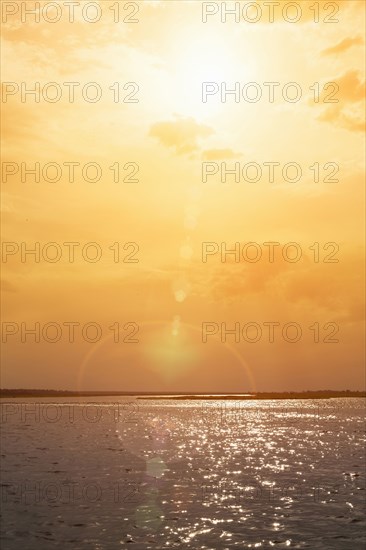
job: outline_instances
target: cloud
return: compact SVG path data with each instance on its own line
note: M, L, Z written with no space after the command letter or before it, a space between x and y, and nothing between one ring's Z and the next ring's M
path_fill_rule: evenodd
M192 285L193 292L196 296L200 296L213 303L218 307L226 304L227 305L242 303L251 295L267 295L267 293L273 297L279 293L282 294L279 288L275 288L279 279L285 276L286 272L293 269L292 264L284 261L282 257L277 261L272 263L263 262L253 263L236 263L233 255L228 254L226 258L226 262L222 263L218 258L212 260L212 266L209 259L207 264L197 263L191 265L189 274Z
M333 99L338 99L338 103L331 103L317 119L321 121L331 123L338 127L346 129L353 132L361 132L365 131L363 102L365 94L365 81L361 80L357 70L351 70L333 81L338 86L338 90ZM319 101L324 101L331 92L330 85L326 86Z
M358 71L354 70L351 70L346 73L334 81L339 85L340 91L339 89L340 97L340 101L345 103L352 102L363 101L365 93L365 81L360 80Z
M181 118L175 121L157 122L150 129L149 135L156 138L165 146L174 148L177 154L179 155L191 153L198 150L199 148L197 141L200 138L205 138L214 133L214 130L208 126L199 124L192 118Z
M17 290L16 286L7 280L2 280L0 285L1 291L5 292L9 292L13 293L18 291Z
M295 264L284 261L280 255L274 263L265 262L236 264L232 262L219 265L197 265L190 273L194 294L198 296L204 296L207 302L214 304L217 312L244 308L247 314L258 311L265 315L275 315L280 318L284 315L293 315L300 314L303 319L310 315L320 319L324 316L333 321L346 321L350 323L359 323L363 318L364 297L360 291L363 287L363 261L359 248L355 248L344 253L338 264L320 262L315 264L311 255L306 253L301 261Z
M338 106L334 106L326 109L323 114L318 117L318 120L331 123L338 127L354 132L365 132L365 122L357 115L352 115L342 111L342 108Z
M243 155L240 154L242 153L238 153L231 149L210 149L208 150L204 150L202 153L202 158L205 160L211 160L230 159L237 158Z
M363 41L361 37L354 37L352 38L348 37L338 43L334 46L323 50L321 55L330 55L342 53L347 50L354 45L362 45Z

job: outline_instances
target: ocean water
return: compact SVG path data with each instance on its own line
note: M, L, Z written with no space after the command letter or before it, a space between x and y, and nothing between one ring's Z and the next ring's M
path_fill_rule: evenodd
M124 548L149 549L177 548L194 549L294 548L364 550L366 545L365 498L365 399L241 401L179 400L147 400L111 398L65 399L10 399L1 401L1 496L2 550L37 549L99 550Z

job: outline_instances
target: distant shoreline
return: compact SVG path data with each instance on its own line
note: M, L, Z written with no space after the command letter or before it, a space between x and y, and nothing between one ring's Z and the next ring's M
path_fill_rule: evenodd
M296 392L268 392L246 393L235 394L231 393L193 393L187 392L183 393L161 392L132 392L80 391L52 390L0 389L0 398L57 398L72 397L76 398L89 397L135 397L136 399L151 400L237 400L283 399L323 399L349 397L362 398L366 397L366 391L352 391L348 390L342 391L327 390Z
M335 392L330 394L325 392L316 392L314 393L310 392L298 393L259 393L247 396L241 394L237 395L233 394L221 395L187 395L165 396L160 396L156 397L150 396L140 396L136 399L149 400L155 399L170 400L198 400L202 399L207 400L247 400L290 399L321 399L340 398L344 397L351 398L366 398L366 392Z

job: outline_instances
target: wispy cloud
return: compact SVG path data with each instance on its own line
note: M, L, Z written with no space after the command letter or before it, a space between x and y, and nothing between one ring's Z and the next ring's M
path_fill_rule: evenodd
M198 150L199 149L198 140L201 138L206 138L215 132L210 126L198 124L193 118L181 118L175 121L157 122L151 127L149 135L155 137L165 146L169 148L174 148L176 153L179 155L188 154Z
M334 46L327 48L322 51L322 55L332 55L342 53L344 52L353 46L358 45L362 45L363 41L361 37L348 37L339 42Z

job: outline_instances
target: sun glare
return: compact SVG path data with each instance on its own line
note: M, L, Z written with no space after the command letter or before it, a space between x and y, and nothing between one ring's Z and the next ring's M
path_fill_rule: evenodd
M199 119L217 112L220 107L220 102L202 103L202 83L207 82L236 82L239 76L241 80L249 80L253 72L253 61L246 58L228 43L224 35L220 36L217 32L211 30L199 36L193 33L190 37L189 31L185 36L185 47L177 52L174 63L174 90L175 104L179 106L179 112L188 116L194 116Z

